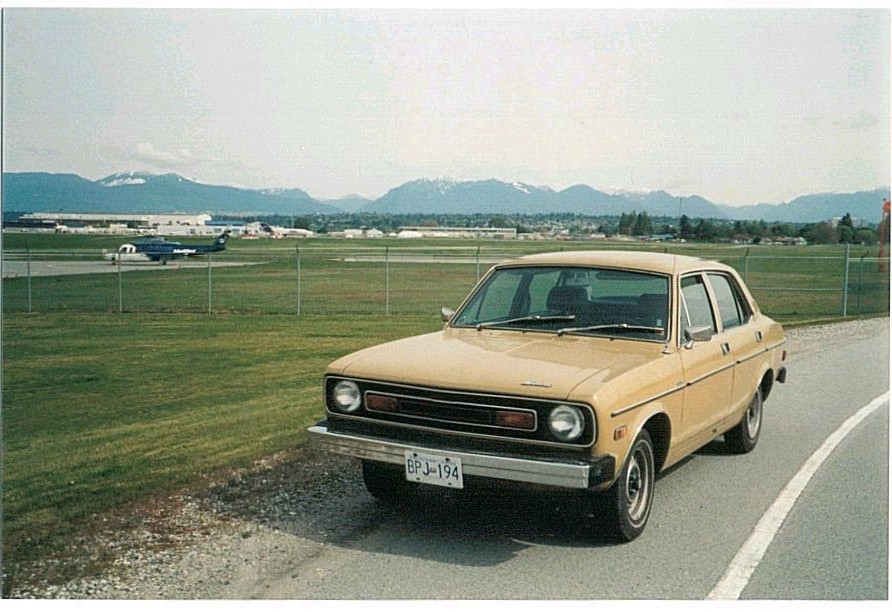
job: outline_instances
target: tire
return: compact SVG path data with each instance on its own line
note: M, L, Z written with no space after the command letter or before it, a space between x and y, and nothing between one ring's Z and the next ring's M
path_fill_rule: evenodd
M402 466L366 460L362 460L362 473L365 486L368 492L377 500L383 504L397 506L405 505L413 494L416 487L413 483L406 481Z
M755 393L740 422L733 428L724 434L725 443L728 449L737 454L743 454L748 453L754 449L758 441L762 427L762 396L761 389L757 388Z
M603 497L602 501L604 525L609 535L618 542L629 542L637 538L644 531L651 511L655 479L655 466L652 441L647 430L642 430L631 447L625 463L616 481Z

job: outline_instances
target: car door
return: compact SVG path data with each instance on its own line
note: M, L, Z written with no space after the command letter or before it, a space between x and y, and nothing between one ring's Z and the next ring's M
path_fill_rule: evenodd
M724 342L735 364L732 391L727 413L732 413L742 410L750 401L760 380L760 360L754 359L764 352L762 335L755 327L752 321L752 310L745 300L735 280L730 275L711 271L707 276L714 297Z
M719 323L704 274L696 273L684 276L680 280L679 328L682 340L681 357L685 384L681 435L685 438L684 445L692 449L708 442L718 433L712 428L727 415L733 386L734 362L727 348L727 342L721 333ZM689 341L686 337L685 330L695 330L709 327L713 335L707 340Z

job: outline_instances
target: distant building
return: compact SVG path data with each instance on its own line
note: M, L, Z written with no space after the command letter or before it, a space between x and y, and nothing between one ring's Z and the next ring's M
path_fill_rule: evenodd
M378 238L383 237L384 233L381 231L374 228L370 229L366 228L354 229L356 228L349 228L342 231L332 232L328 235L335 238L346 238L350 239L363 238Z
M210 214L183 214L179 213L161 214L152 214L130 213L123 214L103 213L73 213L72 212L40 212L24 214L19 218L19 222L32 221L62 225L72 228L90 226L97 227L118 225L134 229L143 228L155 228L185 226L190 227L204 226L213 219Z
M16 221L3 223L4 230L17 231L54 231L59 233L108 234L130 234L184 236L215 236L228 229L232 235L239 235L243 232L244 224L236 221L213 221L210 214L183 214L179 213L157 214L127 213L72 213L62 211L58 212L38 212L21 215Z
M408 233L405 237L426 237L449 238L481 238L514 239L518 236L516 228L485 227L438 227L408 226L406 227L401 227L399 233L400 237L404 237L403 234Z
M807 246L807 240L803 237L785 237L780 240L783 244L787 245L802 246Z

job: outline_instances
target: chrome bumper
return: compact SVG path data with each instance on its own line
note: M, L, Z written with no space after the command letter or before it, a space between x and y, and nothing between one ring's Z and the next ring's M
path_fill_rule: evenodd
M574 489L587 489L612 479L615 465L613 457L604 457L587 460L540 460L454 450L423 445L415 445L352 434L331 432L324 422L308 429L313 438L329 451L368 460L401 465L405 463L405 451L410 450L445 454L460 458L464 475L484 477Z

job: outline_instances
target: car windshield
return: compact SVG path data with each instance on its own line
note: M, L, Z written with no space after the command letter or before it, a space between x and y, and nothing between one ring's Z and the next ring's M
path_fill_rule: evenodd
M586 267L530 267L502 267L491 274L453 319L453 326L481 329L497 328L556 333L605 336L664 341L668 336L669 304L669 278L663 275L626 270Z

